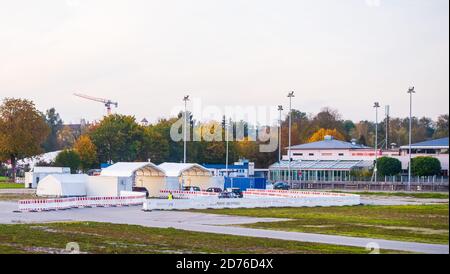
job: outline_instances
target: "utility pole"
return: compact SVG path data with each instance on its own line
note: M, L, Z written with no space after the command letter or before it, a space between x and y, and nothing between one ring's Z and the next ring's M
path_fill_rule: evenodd
M377 102L375 102L374 105L375 110L376 114L375 132L375 161L374 174L374 178L375 184L377 181L377 168L378 150L378 109L380 106L381 105Z
M386 150L389 150L389 139L390 117L390 106L388 105L385 106L386 118L386 122L385 120L386 126L386 130L385 135L386 135L385 139L386 145L385 143Z
M228 124L225 118L225 128L226 148L226 164L225 162L226 168L226 177L228 177L228 172L229 172L228 168L229 158L229 126L231 123L231 119L230 117Z
M291 159L292 161L291 152L291 137L292 119L292 98L295 97L294 92L295 91L290 91L292 92L289 92L287 97L289 98L289 135L288 154L289 159L288 170L288 182L290 187L292 187L291 176Z
M186 144L187 146L187 103L189 100L189 95L186 96L185 95L183 99L185 107L184 116L184 131L183 129L184 135L184 158L183 163L186 163L187 155Z
M412 97L415 92L415 87L410 87L407 92L410 96L410 102L409 121L409 155L408 174L408 181L407 190L410 191L411 189L411 172L412 152Z
M282 153L282 144L281 140L282 132L282 116L283 106L281 105L278 106L279 116L279 134L278 138L279 146L279 163L281 163Z

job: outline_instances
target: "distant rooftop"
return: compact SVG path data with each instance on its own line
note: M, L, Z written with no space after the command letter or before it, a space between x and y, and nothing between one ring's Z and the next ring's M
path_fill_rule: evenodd
M416 143L411 145L412 148L419 148L428 149L426 148L433 149L442 149L449 148L449 137L445 137L447 138L443 138L432 140ZM406 149L410 147L407 145L404 146L402 146L401 149Z
M291 162L291 169L296 170L351 170L355 168L369 168L373 167L373 161L353 160L298 160ZM279 163L275 163L268 168L271 170L284 170L288 169L289 165L289 161L282 161Z
M316 142L292 146L291 149L299 150L320 149L368 149L369 147L362 145L354 143L337 140L330 136L325 136L324 140Z

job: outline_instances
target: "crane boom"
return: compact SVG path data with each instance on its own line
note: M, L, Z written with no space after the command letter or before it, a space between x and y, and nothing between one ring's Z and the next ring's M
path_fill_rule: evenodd
M107 114L110 115L111 113L111 106L114 105L117 109L118 105L118 102L115 102L109 99L100 98L82 94L76 93L74 93L75 96L89 100L95 101L98 102L103 103L107 109Z

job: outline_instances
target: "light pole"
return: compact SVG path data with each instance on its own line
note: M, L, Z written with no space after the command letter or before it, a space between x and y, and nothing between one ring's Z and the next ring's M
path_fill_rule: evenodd
M411 157L412 149L412 105L412 97L415 92L415 87L410 87L407 93L409 93L410 97L410 103L409 122L409 155L408 174L408 183L407 190L410 191L411 187L411 169L412 155Z
M229 126L231 123L231 119L230 117L229 122L228 124L225 118L224 122L225 120L225 129L226 147L226 164L225 162L226 170L226 177L228 177L228 171L229 153Z
M290 187L292 187L291 182L291 136L292 118L292 98L295 97L294 92L295 91L290 91L292 92L289 92L287 97L289 98L289 135L288 154L289 159L288 170L288 182Z
M282 149L281 138L282 120L282 116L283 106L281 105L278 106L279 116L279 134L278 138L279 146L279 163L281 163Z
M377 102L375 102L374 105L375 110L376 114L375 132L375 163L374 172L374 176L375 184L377 181L377 168L378 150L378 109L380 106L381 105Z
M189 95L185 96L184 96L183 100L185 105L184 118L184 131L183 129L184 135L184 139L183 137L184 143L184 158L183 162L186 163L187 153L186 154L187 136L187 103L189 100Z
M385 143L386 150L389 150L389 131L390 125L389 127L390 119L390 107L391 106L387 105L385 107L386 117L386 122L385 120L386 125L386 130L385 135L386 135L385 139L386 145Z

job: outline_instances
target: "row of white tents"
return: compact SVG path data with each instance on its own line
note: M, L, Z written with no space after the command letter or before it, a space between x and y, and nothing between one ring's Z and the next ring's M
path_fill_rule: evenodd
M37 183L37 196L61 197L82 196L119 196L121 191L131 191L133 186L146 188L152 198L159 196L160 190L178 190L185 186L197 186L202 189L206 189L210 187L223 187L224 182L222 177L214 177L210 171L201 165L195 164L169 163L164 163L158 166L149 162L119 162L102 170L100 176L89 176L82 174L52 173L48 174Z

